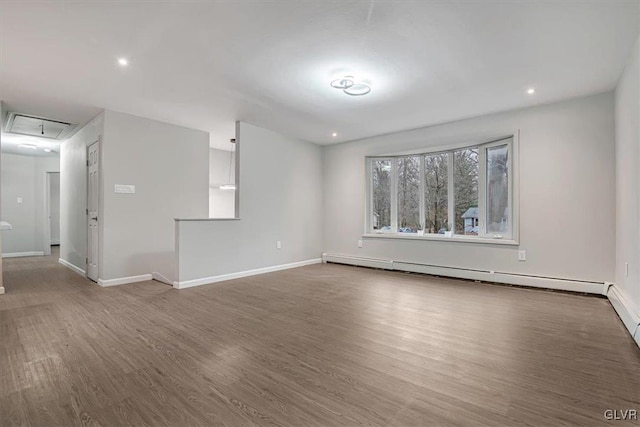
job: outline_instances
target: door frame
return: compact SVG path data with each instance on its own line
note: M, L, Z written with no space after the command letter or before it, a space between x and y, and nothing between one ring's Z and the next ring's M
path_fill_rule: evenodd
M45 195L44 216L43 245L43 249L44 255L51 255L51 234L50 203L51 199L50 190L51 180L50 182L51 174L56 173L60 174L60 171L45 171L45 187L44 191Z
M85 175L86 183L86 198L85 221L86 240L85 275L91 281L95 280L89 277L89 268L88 257L90 248L89 215L89 196L90 190L89 167L89 155L90 147L97 143L98 161L98 192L97 196L98 236L97 256L98 270L95 282L97 282L101 274L102 266L102 259L100 247L100 243L102 240L102 223L101 218L102 196L102 136L100 135L97 140L87 144L85 153L86 163L86 171Z

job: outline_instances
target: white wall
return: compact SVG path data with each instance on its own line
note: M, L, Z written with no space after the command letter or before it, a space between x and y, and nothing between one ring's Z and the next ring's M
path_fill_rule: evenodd
M616 249L615 282L618 288L632 305L636 313L640 313L640 172L640 39L632 51L626 67L619 81L615 95L616 142L615 147L616 171ZM625 263L628 263L628 276L626 272Z
M0 294L4 294L5 290L4 288L3 275L3 268L2 257L0 256ZM4 103L0 99L0 136L3 129L4 111ZM0 193L0 220L2 220L2 201L1 190ZM0 254L2 253L2 234L0 231ZM0 174L0 189L2 183L1 172ZM0 150L0 168L1 164L2 154ZM0 146L1 144L1 135L0 137Z
M100 113L70 138L61 145L60 178L60 258L84 271L86 267L85 259L87 255L87 219L86 215L87 201L87 170L86 163L87 147L98 140L104 132L104 113Z
M3 230L3 254L15 254L19 253L44 254L45 248L50 243L44 238L46 223L46 172L56 172L60 170L60 158L56 156L41 157L2 153L1 166L2 175L1 186L3 205L3 220L9 222L12 226L12 230ZM22 203L17 202L18 197L22 199Z
M233 218L235 215L235 190L222 190L218 187L224 184L235 183L235 152L216 149L211 148L209 152L209 218ZM231 157L231 169L230 166L230 155Z
M233 273L315 259L322 255L322 152L319 146L244 123L240 123L237 133L239 164L239 220L176 221L179 264L179 281L208 278ZM282 241L282 249L276 249L276 240Z
M596 282L612 281L614 274L615 231L613 94L609 93L533 108L485 116L427 128L397 133L326 147L324 153L324 201L325 231L324 250L329 253L435 265ZM365 180L365 156L378 155L469 141L483 142L509 133L520 128L520 247L472 243L370 238L364 240L364 248L357 248L357 242L364 232ZM527 251L527 262L518 262L518 248Z
M35 251L42 249L36 248L35 237L35 207L36 203L35 196L35 158L4 153L1 160L2 180L3 220L9 222L13 229L2 231L3 239L3 254ZM23 203L18 205L16 197L22 197Z
M194 217L203 218L208 216L209 133L107 110L105 114L102 156L103 204L101 243L100 278L106 280L149 274L157 272L170 279L175 278L174 249L174 217ZM114 194L114 184L136 185L136 194Z

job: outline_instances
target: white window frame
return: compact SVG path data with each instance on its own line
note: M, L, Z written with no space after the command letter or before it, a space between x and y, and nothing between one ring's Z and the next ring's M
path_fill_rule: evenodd
M519 130L505 136L494 138L488 138L479 143L456 144L446 147L440 147L395 155L369 156L365 157L366 182L365 225L364 238L390 238L464 242L518 245L519 234ZM450 229L454 231L453 237L445 237L439 234L429 234L419 235L411 233L397 233L398 211L397 201L398 170L399 158L414 156L420 156L420 222L424 225L426 220L424 187L425 183L424 156L442 153L448 153L448 213ZM478 207L479 215L478 236L455 234L454 154L455 151L477 147L479 164L478 179ZM487 174L487 149L507 144L509 177L508 186L508 196L510 232L501 234L486 232ZM391 165L391 226L389 231L373 230L373 211L372 207L373 189L372 161L389 160Z
M478 202L479 217L478 236L481 237L495 239L512 239L513 231L513 181L512 177L513 173L513 140L505 139L500 140L484 144L478 146L479 151ZM508 155L508 160L507 165L509 173L508 188L508 199L510 230L506 233L488 233L486 220L487 214L487 199L488 195L487 188L487 177L488 173L487 166L487 151L491 148L502 146L507 145Z

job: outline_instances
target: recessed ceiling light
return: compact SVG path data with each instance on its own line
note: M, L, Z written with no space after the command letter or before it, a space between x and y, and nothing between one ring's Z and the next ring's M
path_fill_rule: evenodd
M332 132L332 137L336 137L337 135L337 134L335 131L333 134Z
M18 146L21 148L36 150L37 148L37 146L32 144L19 144Z
M50 148L44 148L43 151L48 153L52 151Z
M127 66L128 64L128 60L125 58L119 58L118 61L119 65L123 66Z
M529 88L527 91L528 94L531 95L535 93L535 89L533 88Z

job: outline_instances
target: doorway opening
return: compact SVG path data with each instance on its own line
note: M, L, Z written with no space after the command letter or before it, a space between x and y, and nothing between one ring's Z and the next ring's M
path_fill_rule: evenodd
M45 255L52 255L52 247L59 247L60 243L60 172L46 172L45 195L45 202L46 206L45 213L45 224L44 251Z

